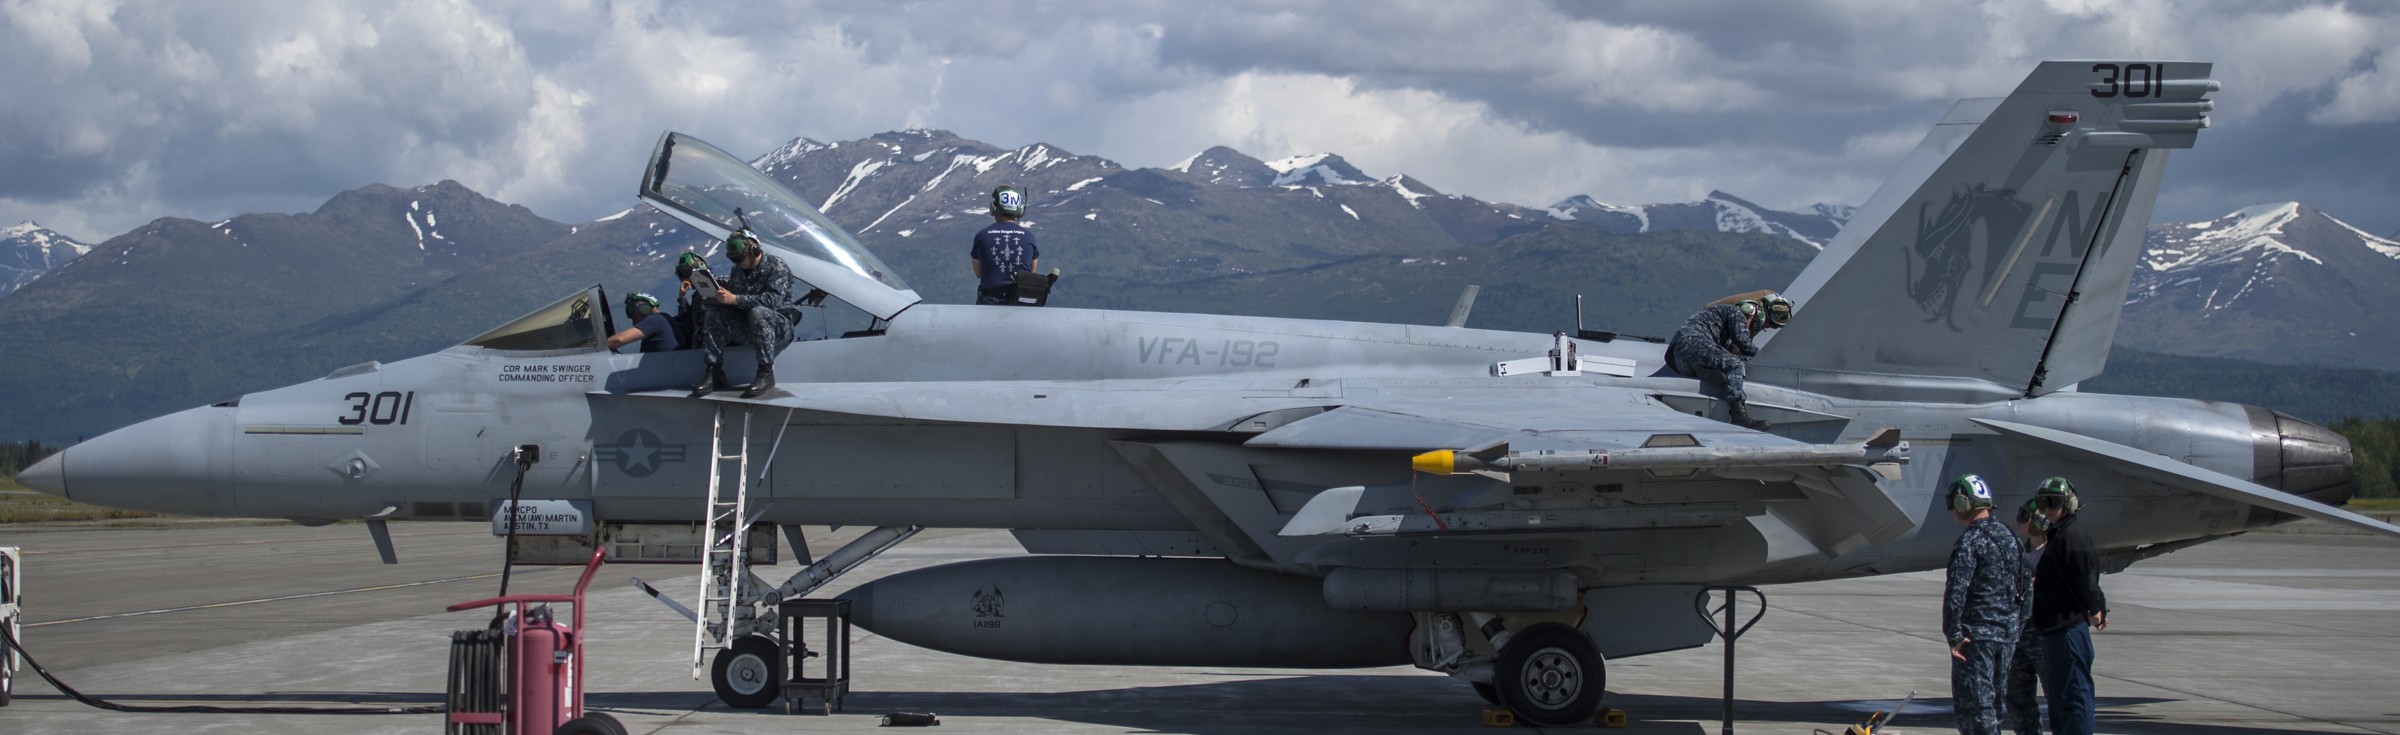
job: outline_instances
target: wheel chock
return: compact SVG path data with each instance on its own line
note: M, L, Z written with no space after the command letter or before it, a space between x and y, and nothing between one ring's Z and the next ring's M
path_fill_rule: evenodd
M1516 723L1516 717L1512 710L1506 708L1488 707L1481 710L1482 722L1486 727L1513 727Z
M1624 710L1615 708L1603 708L1596 714L1595 723L1604 728L1625 728L1629 726L1629 716Z

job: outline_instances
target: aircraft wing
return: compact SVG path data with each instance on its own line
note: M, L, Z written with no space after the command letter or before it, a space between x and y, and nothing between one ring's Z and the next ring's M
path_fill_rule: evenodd
M2011 422L1978 418L1972 420L2014 440L2159 483L2309 518L2313 518L2399 538L2399 526L2289 494L2242 479L2194 466L2153 452L2061 431Z
M1247 446L1264 448L1382 450L1484 449L1506 443L1512 450L1576 450L1644 447L1659 437L1682 437L1707 447L1801 447L1805 443L1675 411L1633 390L1600 390L1571 397L1555 394L1523 398L1486 395L1462 399L1431 399L1389 396L1366 399L1262 433L1246 442Z
M1906 533L1915 523L1876 482L1877 471L1893 471L1907 460L1907 445L1888 429L1863 442L1819 446L1675 411L1638 391L1587 391L1529 399L1483 396L1470 401L1375 397L1284 425L1248 440L1245 446L1302 449L1433 451L1418 456L1415 468L1437 474L1571 473L1646 470L1658 477L1709 476L1760 481L1755 499L1824 500L1826 516L1803 521L1803 534L1834 555L1859 543L1884 544ZM1283 537L1523 531L1527 513L1426 510L1419 512L1379 510L1374 489L1350 486L1319 493L1276 532ZM1552 527L1665 527L1722 525L1743 516L1719 497L1710 502L1656 502L1637 507L1600 508L1560 513L1539 522ZM1778 487L1795 487L1802 495L1775 497Z

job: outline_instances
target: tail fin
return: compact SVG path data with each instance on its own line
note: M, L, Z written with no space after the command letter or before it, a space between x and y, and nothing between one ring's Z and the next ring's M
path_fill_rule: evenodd
M2202 98L2218 88L2206 63L2126 61L2045 61L2006 99L1960 101L1785 293L1799 309L1752 363L1752 379L1838 395L1908 395L1918 400L1985 401L2044 394L2098 375L2104 367L2170 149L2191 147L2213 103Z

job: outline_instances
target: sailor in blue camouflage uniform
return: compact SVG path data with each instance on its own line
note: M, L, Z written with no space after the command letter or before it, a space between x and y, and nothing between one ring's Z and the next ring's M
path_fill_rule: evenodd
M2032 608L2031 574L2046 545L2049 521L2040 511L2038 499L2030 499L2018 509L2015 527L2023 538L2022 558L2028 573L2021 630L2010 660L2005 696L2007 722L2016 735L2041 735L2043 721L2037 689L2039 672L2043 661L2038 628L2030 623Z
M2013 532L1992 516L1993 495L1988 483L1971 473L1951 482L1947 501L1956 521L1967 528L1955 545L1949 562L1943 605L1943 630L1951 652L1953 708L1960 732L1967 735L1999 735L2005 675L2024 620L2030 576L2023 562L2023 547Z
M720 281L716 300L707 303L700 342L704 352L707 373L691 394L699 398L731 384L722 367L723 348L729 344L746 344L755 348L757 355L756 377L741 397L754 399L774 387L773 363L777 352L792 332L792 324L799 315L793 290L797 280L779 257L767 254L753 236L739 229L727 238L727 255L736 267Z
M1792 314L1792 304L1778 295L1768 294L1763 299L1714 304L1693 315L1673 336L1668 354L1669 366L1678 372L1723 384L1731 421L1746 428L1763 431L1769 424L1751 418L1747 411L1745 386L1747 359L1758 353L1751 340L1755 331L1785 326Z

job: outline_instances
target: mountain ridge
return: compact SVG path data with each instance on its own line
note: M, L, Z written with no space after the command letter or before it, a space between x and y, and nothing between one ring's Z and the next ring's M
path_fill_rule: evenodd
M1613 207L1579 194L1540 210L1444 193L1404 173L1372 178L1332 154L1277 159L1287 170L1219 145L1169 168L1129 168L1039 142L1007 150L938 130L909 130L832 143L797 137L750 160L854 233L929 301L963 304L973 293L964 257L970 235L985 224L990 186L1011 182L1035 194L1028 221L1044 244L1045 264L1067 269L1053 306L1438 323L1464 284L1484 286L1473 326L1545 332L1566 327L1574 295L1591 296L1590 327L1662 336L1709 297L1787 283L1807 260L1854 211L1836 204L1778 213L1719 190L1698 202ZM102 243L0 303L0 328L52 349L54 359L0 365L0 389L26 398L0 408L0 431L70 436L319 375L364 360L396 360L448 346L582 287L600 283L615 297L640 289L670 300L672 258L687 249L716 257L718 243L641 204L580 224L555 223L447 181L411 188L373 185L336 194L309 214L245 214L213 223L165 217ZM2154 351L2218 350L2231 359L2307 356L2328 313L2344 325L2377 315L2379 268L2400 261L2368 245L2393 244L2294 202L2209 221L2159 224L2118 337L2126 348ZM865 316L839 306L810 314L800 331L808 339L866 327ZM2376 367L2378 345L2364 344L2341 363ZM1620 213L1643 224L1623 233L1615 220L1590 213ZM2241 288L2263 266L2274 276ZM2233 299L2208 297L2207 279ZM2307 292L2340 288L2348 300ZM1274 184L1293 170L1311 178Z

